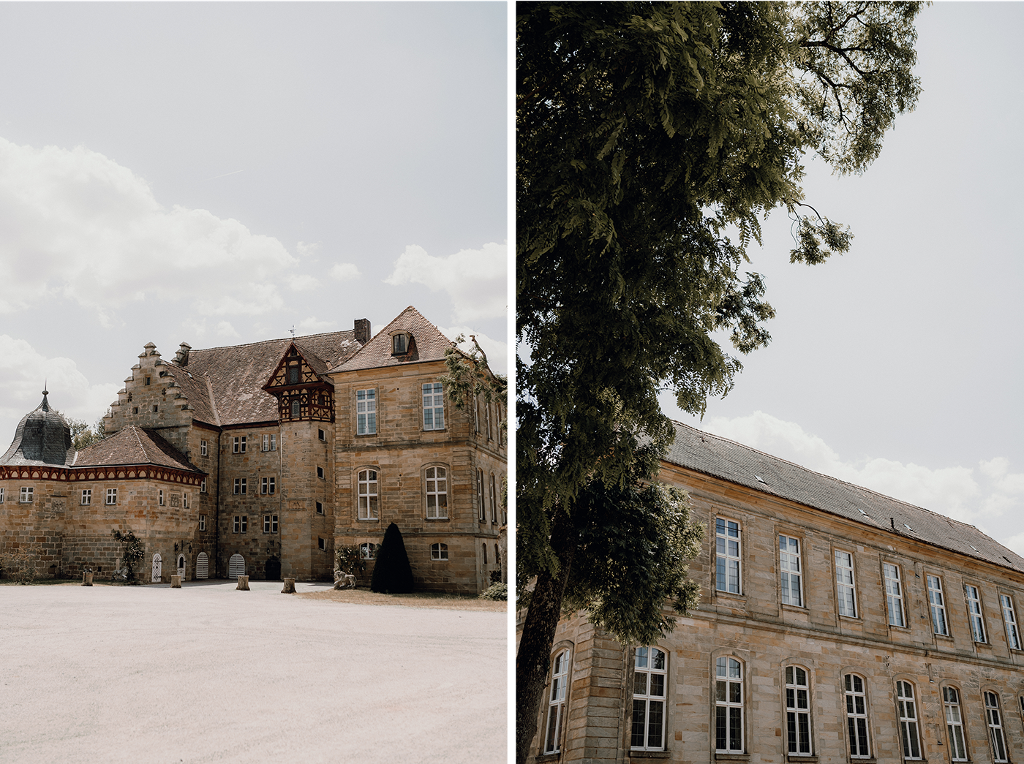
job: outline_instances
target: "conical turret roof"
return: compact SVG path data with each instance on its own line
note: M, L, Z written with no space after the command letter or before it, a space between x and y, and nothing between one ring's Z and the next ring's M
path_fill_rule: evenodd
M42 402L37 408L25 415L17 426L14 440L8 450L0 459L0 465L69 465L74 462L75 452L73 448L70 427L58 412L50 408L47 397L49 393L44 389Z

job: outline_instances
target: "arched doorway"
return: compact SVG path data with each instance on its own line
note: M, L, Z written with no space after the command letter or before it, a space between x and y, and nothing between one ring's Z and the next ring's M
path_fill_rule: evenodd
M184 555L179 555L177 563L177 575L181 577L185 581L185 560Z
M229 560L228 578L236 578L240 575L245 575L246 571L244 558L239 554L236 553L231 556Z
M271 556L266 562L265 567L265 571L266 579L271 581L280 580L281 574L281 564L279 559L275 556Z
M153 557L152 562L152 576L151 580L154 582L158 582L162 580L162 559L160 554L156 553Z
M205 552L200 552L197 558L196 565L196 579L207 579L209 567L208 556Z

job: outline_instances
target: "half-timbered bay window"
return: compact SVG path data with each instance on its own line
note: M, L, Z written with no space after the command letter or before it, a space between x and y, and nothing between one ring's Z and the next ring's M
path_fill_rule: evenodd
M423 430L445 430L444 417L443 394L443 387L441 383L424 383L422 387Z
M667 676L666 653L655 647L638 647L635 652L632 715L631 746L633 750L664 750L665 710Z
M883 566L889 626L906 627L904 612L902 587L899 567L885 562Z
M946 686L942 688L945 716L949 740L951 761L968 761L967 756L959 691L955 688Z
M921 751L918 716L913 685L909 682L901 680L897 682L897 703L902 745L904 758L908 760L921 759Z
M569 651L563 650L555 658L552 665L552 673L551 686L548 698L547 719L544 748L544 753L557 753L560 749L560 740L564 721L568 675Z
M425 472L426 490L426 518L431 519L444 519L448 517L447 472L444 467L428 467Z
M995 692L985 691L984 698L986 719L995 763L1008 761L1004 734L1001 719L998 697Z
M780 534L779 538L780 578L781 603L796 606L803 606L802 593L802 577L800 545L799 539Z
M741 594L740 526L737 522L721 518L716 518L716 590L736 594Z
M715 729L716 751L722 753L734 753L743 752L743 665L737 660L730 657L718 657L716 662L715 705Z
M863 677L855 674L848 674L844 677L850 754L851 758L870 758L867 711L867 701Z
M974 585L965 585L965 592L969 615L973 638L975 642L982 643L986 643L987 641L983 615L979 591Z
M786 686L787 752L793 755L810 755L812 752L808 676L806 670L800 667L789 666L785 668Z
M369 435L376 434L376 389L356 390L357 426L357 435Z
M379 507L378 500L378 474L376 470L366 469L358 471L357 478L358 514L359 520L377 520Z

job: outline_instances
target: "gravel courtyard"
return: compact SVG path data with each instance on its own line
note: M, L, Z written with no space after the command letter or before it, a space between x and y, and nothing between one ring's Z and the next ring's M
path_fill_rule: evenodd
M439 762L504 762L506 758L507 659L505 613L355 604L280 594L280 582L250 582L251 592L236 591L234 582L213 582L167 587L0 586L0 762ZM299 592L320 591L325 585L298 584Z

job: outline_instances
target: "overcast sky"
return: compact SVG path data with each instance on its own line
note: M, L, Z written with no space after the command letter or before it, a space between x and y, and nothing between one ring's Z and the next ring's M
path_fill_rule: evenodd
M90 424L104 413L150 340L168 361L182 341L203 348L327 331L352 328L354 319L366 317L376 332L411 304L448 335L475 332L499 372L507 370L507 5L500 3L114 3L0 3L0 255L0 452L5 450L21 417L39 403L45 377L53 406Z
M824 215L850 225L855 236L851 253L818 266L789 265L788 252L793 247L786 213L774 213L765 231L763 250L751 251L751 269L766 275L768 298L779 314L770 324L771 346L747 356L735 388L724 400L710 400L703 424L663 401L670 416L817 470L973 524L1024 555L1024 348L1021 341L1024 261L1019 219L1024 201L1024 147L1019 139L1024 119L1024 53L1018 39L1024 24L1024 3L939 3L921 10L917 69L924 89L916 111L899 118L878 159L863 177L832 177L820 160L809 163L805 197Z

